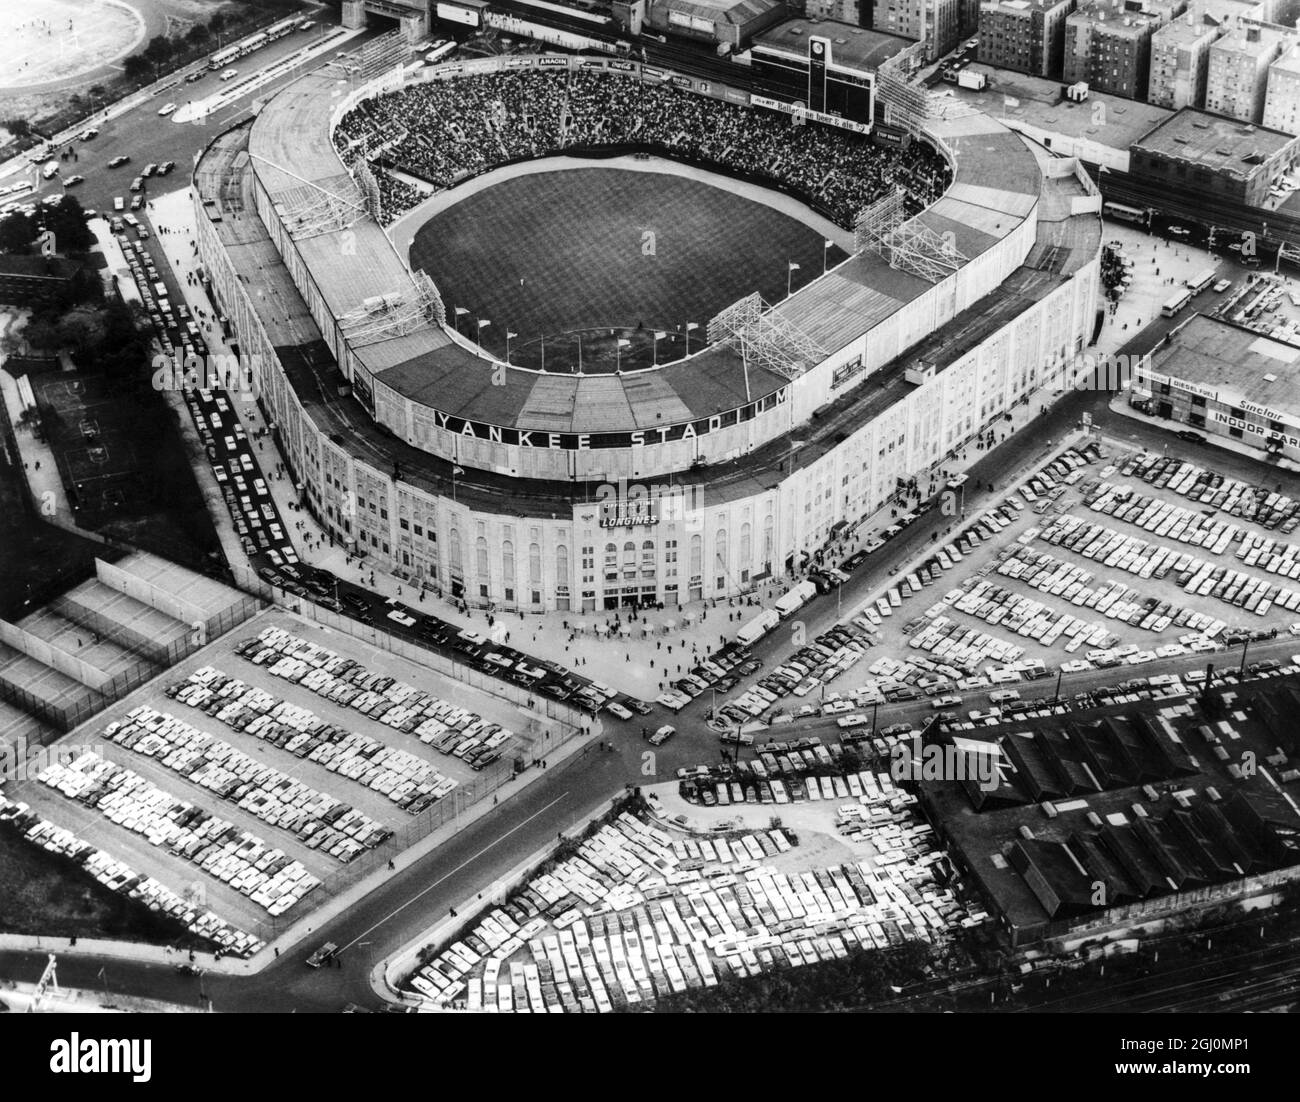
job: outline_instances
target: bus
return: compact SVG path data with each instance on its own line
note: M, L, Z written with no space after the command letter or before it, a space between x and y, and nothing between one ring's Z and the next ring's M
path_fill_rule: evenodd
M1168 300L1162 307L1162 315L1166 317L1174 317L1191 302L1192 294L1191 290L1183 290Z
M456 50L458 44L453 40L436 40L424 55L424 65L435 65L445 59Z
M209 69L214 70L222 69L243 55L239 44L223 48L209 57Z
M1111 201L1106 201L1103 206L1103 213L1108 217L1146 226L1149 220L1149 212L1146 210Z
M1193 295L1199 294L1215 282L1215 269L1208 268L1187 279L1185 285Z
M209 70L215 70L223 69L233 62L259 49L271 40L266 32L260 32L216 52L209 57Z

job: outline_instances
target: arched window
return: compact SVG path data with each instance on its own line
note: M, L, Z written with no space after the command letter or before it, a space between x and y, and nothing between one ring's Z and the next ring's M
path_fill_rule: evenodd
M714 567L719 574L724 573L728 565L728 538L726 528L718 529L715 538L715 556Z
M502 544L502 561L503 583L507 586L513 586L515 578L515 567L514 546L512 541L506 539Z
M697 576L702 574L702 560L703 556L702 537L698 534L692 534L690 548L690 572L692 576Z
M458 529L454 527L449 531L449 569L458 574L463 573L463 566L461 541Z
M635 566L636 560L636 545L634 541L626 541L623 547L623 560L625 566Z
M530 583L534 586L540 585L542 574L540 545L536 543L531 543L529 547L529 573Z
M476 539L476 567L478 575L481 581L486 582L489 578L490 574L487 539L481 536Z
M739 552L739 564L742 569L748 569L751 564L752 547L751 526L750 522L744 522L741 529Z
M765 518L764 523L763 546L763 561L766 566L770 566L774 555L774 517L769 513Z
M561 544L556 547L556 585L565 586L569 585L569 567L567 545Z

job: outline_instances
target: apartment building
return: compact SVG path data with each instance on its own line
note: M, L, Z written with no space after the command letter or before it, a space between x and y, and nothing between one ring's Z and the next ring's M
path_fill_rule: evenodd
M1066 19L1075 9L1078 0L983 0L979 12L979 62L998 68L1009 69L1044 78L1059 79L1062 75Z

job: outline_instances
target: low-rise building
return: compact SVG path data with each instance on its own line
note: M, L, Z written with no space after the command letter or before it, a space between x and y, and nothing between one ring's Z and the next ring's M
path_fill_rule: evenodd
M1216 197L1247 205L1262 206L1276 180L1291 167L1297 157L1297 140L1292 135L1187 108L1175 113L1132 145L1130 152L1130 172L1137 178L1177 191L1198 193L1208 200Z
M24 307L42 305L52 302L65 291L81 267L79 263L63 257L21 254L0 255L0 304Z
M726 44L737 50L746 49L757 33L787 17L787 7L783 0L651 0L646 10L646 23L655 30L721 45Z
M1174 333L1166 344L1142 361L1135 370L1129 401L1153 416L1174 421L1211 438L1224 438L1259 450L1264 456L1300 460L1300 396L1296 395L1295 378L1300 359L1300 347L1218 319L1196 315Z

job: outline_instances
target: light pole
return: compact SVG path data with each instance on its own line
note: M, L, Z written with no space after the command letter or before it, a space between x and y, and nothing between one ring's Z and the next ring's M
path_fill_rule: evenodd
M792 292L792 275L795 270L799 270L800 265L792 260L788 262L787 275L787 298Z
M698 324L693 322L687 322L685 326L686 338L686 355L689 356L689 348L690 332L694 329L698 328Z
M506 333L506 356L507 364L510 364L511 360L511 354L510 343L511 339L516 337L519 335L511 331L507 328Z

